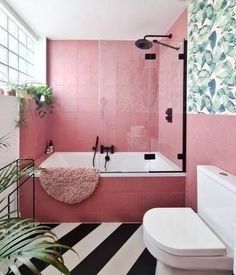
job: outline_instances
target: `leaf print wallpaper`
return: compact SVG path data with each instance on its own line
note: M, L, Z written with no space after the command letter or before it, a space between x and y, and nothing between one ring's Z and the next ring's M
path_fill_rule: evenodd
M200 1L192 0L189 6L188 55L188 112L193 113L216 114L236 114L236 7L235 0L204 0Z

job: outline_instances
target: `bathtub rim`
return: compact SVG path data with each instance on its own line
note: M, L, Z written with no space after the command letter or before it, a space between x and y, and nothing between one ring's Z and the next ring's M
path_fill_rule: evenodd
M126 171L122 172L123 171L119 172L115 171L114 172L110 171L105 172L101 171L100 173L100 177L107 177L105 178L114 177L120 177L125 178L125 177L129 178L130 177L158 177L186 177L186 172L184 172L180 170L175 170L171 171L161 171L141 172L136 172L138 171L130 172ZM72 154L74 155L79 153L80 154L89 154L87 153L94 154L91 152L67 152L69 151L61 152L57 151L50 154L45 154L44 156L37 160L37 165L41 168L41 164L47 160L49 158L55 155L62 154ZM136 154L145 153L147 152L117 152L121 154L129 153ZM159 152L152 152L159 155L163 158L167 160L167 162L171 160L168 159L163 155ZM35 175L37 178L40 174L40 172L36 172Z

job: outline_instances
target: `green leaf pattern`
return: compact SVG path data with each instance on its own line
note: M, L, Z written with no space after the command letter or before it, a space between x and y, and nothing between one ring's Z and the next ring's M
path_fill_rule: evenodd
M188 56L188 96L187 100L188 107L187 111L191 113L220 114L236 114L236 26L236 9L235 0L199 0L201 1L191 0L189 5Z

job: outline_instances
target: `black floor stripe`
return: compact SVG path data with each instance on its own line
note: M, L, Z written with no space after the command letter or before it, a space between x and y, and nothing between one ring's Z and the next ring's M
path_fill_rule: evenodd
M71 275L96 275L103 267L113 256L121 247L131 236L140 226L140 224L122 224L98 246L94 250L77 266L72 270Z
M70 247L74 246L77 243L85 237L96 228L100 225L99 223L95 224L83 223L85 224L81 224L75 228L67 234L63 236L63 237L59 239L59 243L62 244L66 245ZM48 264L36 259L32 259L32 263L36 266L39 271L41 271L47 267L49 265ZM32 275L32 272L24 265L20 267L20 272L24 275ZM66 252L66 251L64 248L62 251L62 254Z
M155 275L156 263L156 259L151 255L147 249L145 249L127 274L128 275Z
M51 228L52 229L59 225L60 224L52 223L42 223L41 225L47 226Z

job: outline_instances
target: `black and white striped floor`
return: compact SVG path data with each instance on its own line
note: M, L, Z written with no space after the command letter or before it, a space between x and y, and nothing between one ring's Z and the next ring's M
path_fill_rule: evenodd
M145 249L142 237L142 225L133 223L98 223L94 224L90 223L64 223L50 226L53 232L57 235L60 240L59 242L74 248L80 256L78 256L70 250L62 254L66 265L71 272L72 275L125 275L155 275L156 259ZM33 259L34 263L42 273L44 275L58 275L62 274L53 267ZM30 271L25 266L21 266L20 270L23 275L31 275Z

